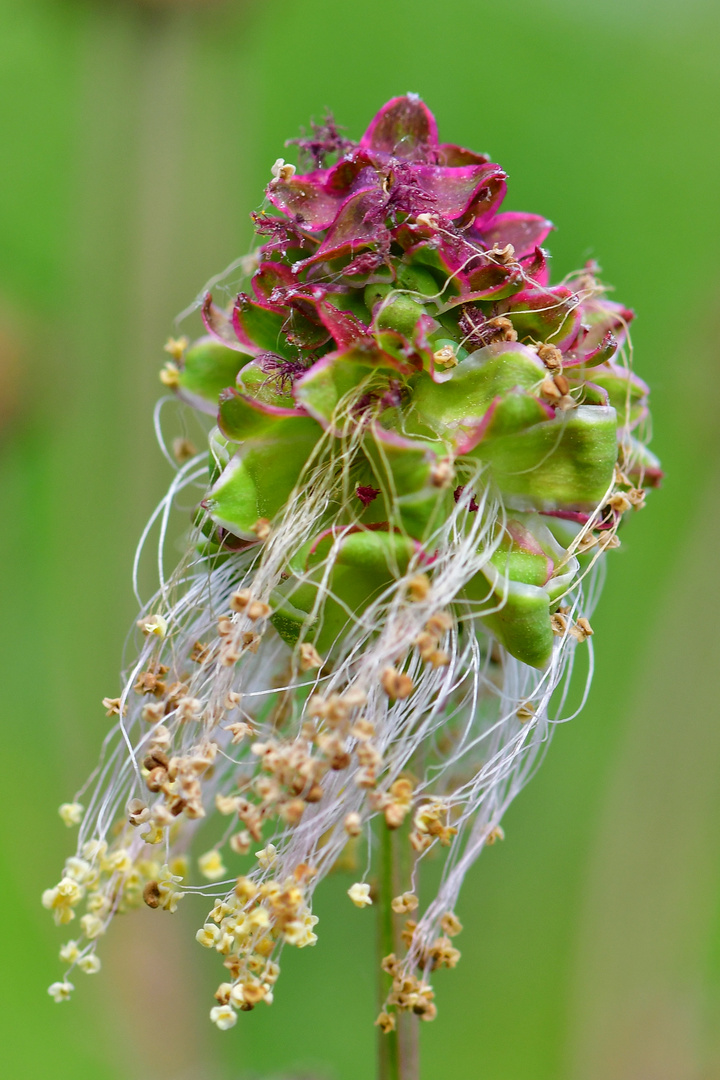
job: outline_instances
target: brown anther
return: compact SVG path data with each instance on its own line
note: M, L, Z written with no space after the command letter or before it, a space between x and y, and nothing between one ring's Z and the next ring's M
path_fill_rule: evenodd
M251 845L252 839L249 833L244 830L231 836L229 842L231 848L237 855L244 855L248 853Z
M351 837L355 837L360 835L362 831L362 820L360 814L356 812L351 812L346 815L344 822L344 828L346 833Z
M158 677L168 669L166 668L161 672L162 665L158 668L152 669L139 673L134 686L135 693L142 694L152 693L155 696L160 697L165 693L166 687L165 683Z
M324 792L322 787L318 783L313 783L308 791L304 794L305 801L309 803L317 803L323 798Z
M146 804L141 799L133 798L128 804L127 809L128 821L131 826L138 827L146 822L150 816L150 812Z
M436 364L446 368L457 366L458 360L454 348L448 344L433 353L433 359Z
M637 488L633 488L627 492L627 498L632 507L636 510L643 508L645 504L645 491Z
M270 535L271 529L270 521L265 518L259 518L250 529L258 538L261 542L267 540Z
M571 627L570 632L579 642L583 642L587 640L587 638L593 635L593 630L589 622L586 618L582 617Z
M405 920L404 928L401 932L401 939L406 948L410 948L412 944L415 931L417 926L417 922L412 920Z
M428 658L431 664L435 668L444 667L450 665L450 657L448 653L442 650L435 649Z
M355 723L350 730L350 735L359 741L364 742L372 738L375 733L375 726L366 718L360 717Z
M510 319L500 316L487 321L482 329L489 328L492 332L492 340L516 341L518 336Z
M620 539L611 531L604 531L598 539L598 546L603 550L608 550L620 548L621 543Z
M394 667L389 666L384 668L381 674L381 685L386 694L392 699L405 699L410 696L414 688L412 680L407 674L400 672Z
M485 839L486 846L487 845L493 846L498 840L504 840L505 838L504 830L498 825L491 829L488 833Z
M537 354L539 358L551 372L558 372L562 370L563 362L562 352L556 347L550 344L542 343L537 348Z
M403 914L411 912L417 909L419 902L416 895L410 892L406 892L401 895L393 898L391 902L392 910L397 914Z
M248 983L243 986L243 995L246 1004L252 1007L262 1001L265 996L266 991L262 985L255 983Z
M298 825L306 808L306 804L303 799L297 798L291 800L280 807L279 813L288 824L292 826Z
M120 715L122 706L121 698L112 698L106 697L102 699L102 705L106 710L106 716ZM123 716L127 711L126 705L123 709Z
M143 760L143 767L149 771L159 767L167 770L169 762L168 755L163 751L158 749L150 752Z
M395 1016L383 1010L378 1016L374 1023L385 1035L395 1030L396 1024Z
M222 639L228 637L233 633L235 625L232 619L225 615L223 615L218 618L217 624L218 634Z
M558 373L553 376L553 381L561 396L565 396L569 393L570 385L568 380L565 375Z
M452 617L446 612L437 612L430 617L425 625L427 631L439 639L443 634L451 629L453 624Z
M158 723L164 716L166 712L166 706L164 702L155 702L144 705L141 711L141 716L144 721L153 724Z
M540 386L540 392L543 397L553 401L559 401L562 395L553 378L545 377Z
M516 716L521 723L525 723L531 720L535 714L535 709L531 702L525 702L520 705L516 711Z
M563 395L557 403L557 408L561 411L567 412L577 407L577 401L570 395Z
M442 917L440 921L440 925L444 932L446 934L450 937L456 936L462 931L463 927L461 923L455 914L451 912L447 912Z
M299 650L299 654L300 658L299 663L300 668L303 672L322 667L324 661L313 644L307 642L300 645Z
M583 535L577 545L577 550L582 553L590 549L598 543L598 538L593 533L589 532Z
M261 601L253 601L246 607L246 614L251 621L256 621L266 619L271 613L271 609L269 605Z
M430 835L421 833L417 830L413 830L410 834L409 839L411 846L416 852L421 853L427 849L432 843L432 838Z
M243 647L252 653L257 653L261 640L260 635L251 632L247 632L242 634L242 641Z
M561 636L567 633L568 621L564 614L559 613L552 614L550 618L551 628L554 634Z
M441 846L449 847L450 846L455 835L457 835L458 829L452 826L441 826L437 833L437 837Z
M430 660L437 647L437 638L425 630L416 637L415 642L421 658L426 661Z
M430 481L432 485L438 488L448 488L452 483L455 477L455 471L450 458L444 458L438 460L432 467L430 471Z
M252 730L248 724L244 722L239 722L233 724L225 725L223 729L230 732L232 737L232 742L235 746L241 743L244 738L253 734Z
M202 664L210 657L211 650L209 645L197 640L193 645L190 654L190 660L195 663Z
M231 984L222 982L215 992L213 996L219 1003L223 1005L228 1003L230 999Z
M196 446L188 439L184 437L179 437L173 440L172 447L173 456L178 463L182 464L193 458L198 452Z
M164 768L158 767L151 770L146 779L146 787L152 792L159 792L168 781L168 773Z
M421 601L425 599L430 592L431 584L428 575L423 573L415 576L408 581L407 587L411 600L416 601Z
M394 952L381 959L381 969L393 978L397 976L399 972L399 962Z
M515 260L515 249L513 244L509 243L501 247L497 242L487 253L503 265L506 265Z
M155 909L160 905L161 895L158 882L153 880L147 883L143 891L143 902L149 907Z
M242 589L232 593L229 599L229 607L236 612L244 612L246 608L253 598L249 589Z
M394 830L401 827L409 811L409 807L396 802L391 802L383 809L386 824L389 829Z
M631 504L629 500L625 494L617 492L608 499L607 506L615 513L620 515L627 511L630 508Z

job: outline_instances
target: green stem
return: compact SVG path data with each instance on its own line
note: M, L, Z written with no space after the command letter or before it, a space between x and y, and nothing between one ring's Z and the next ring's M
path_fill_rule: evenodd
M382 822L380 828L380 837L377 926L378 964L378 1006L381 1011L388 991L388 978L381 968L380 963L384 957L395 951L395 936L394 915L391 904L393 897L394 862L393 835ZM385 1034L378 1026L378 1080L400 1080L399 1038L397 1030Z
M380 843L378 897L378 1003L381 1010L388 992L388 978L380 967L381 959L391 953L400 954L400 931L399 920L392 910L392 898L401 891L400 882L402 871L400 864L402 853L399 849L400 834L385 827L384 822L380 827ZM396 1012L397 1029L385 1035L378 1027L378 1080L419 1080L419 1028L418 1017L412 1014Z

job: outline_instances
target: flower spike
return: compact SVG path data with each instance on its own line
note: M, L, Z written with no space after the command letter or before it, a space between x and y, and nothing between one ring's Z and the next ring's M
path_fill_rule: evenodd
M207 428L207 454L177 439L178 472L161 507L160 564L168 514L192 496L196 505L185 554L138 615L135 662L124 673L121 694L102 701L113 727L95 785L59 809L64 824L79 829L76 849L41 900L59 927L75 923L61 954L66 973L48 990L56 1002L68 1000L76 972L98 972L96 949L116 913L141 905L166 912L213 897L195 936L200 946L218 954L225 970L209 1019L224 1031L245 1011L273 1002L281 949L315 944L314 889L333 868L353 866L347 909L391 906L390 919L412 913L382 959L388 994L376 1024L391 1035L402 1011L431 1021L437 1012L430 975L458 963L456 905L465 873L484 848L503 838L502 815L537 766L564 701L563 689L576 650L592 650L591 622L607 552L618 546L622 519L640 508L663 474L648 446L648 386L631 371L630 311L609 299L593 264L561 283L551 285L544 243L554 226L541 215L501 210L508 178L487 156L439 141L435 118L416 94L388 101L357 143L345 137L330 116L297 141L304 175L278 157L266 188L268 211L254 215L258 247L244 263L244 288L226 308L207 294L201 310L206 336L169 341L162 382ZM364 836L378 861L390 842L405 845L412 867L398 896L378 897L351 852ZM437 894L421 909L414 882L431 851L445 860ZM222 819L204 840L208 818Z

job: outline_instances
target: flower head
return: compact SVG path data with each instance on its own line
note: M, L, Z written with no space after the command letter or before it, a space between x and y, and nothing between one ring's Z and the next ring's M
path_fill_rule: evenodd
M541 215L501 210L508 177L486 156L439 140L435 118L416 95L388 101L357 143L345 137L329 116L299 141L303 174L278 157L266 189L267 211L254 215L259 247L242 265L250 281L231 299L207 294L201 306L206 335L169 341L163 384L208 421L208 461L182 447L179 469L163 508L166 517L179 493L196 492L197 508L185 558L139 615L136 655L120 697L102 702L115 721L115 749L84 815L78 803L64 804L62 819L81 826L77 854L42 902L62 925L84 904L80 938L63 947L63 959L89 973L99 969L91 942L105 933L114 913L141 903L173 913L180 898L196 891L215 896L196 939L221 956L226 972L210 1017L223 1030L261 1002L271 1003L281 947L314 945L313 890L359 838L390 832L405 844L414 868L391 907L400 916L420 908L414 882L429 851L448 857L436 897L404 927L402 954L390 953L382 963L393 983L378 1025L390 1032L399 1009L432 1019L437 1011L427 972L458 963L456 902L465 872L484 848L502 837L501 817L538 762L564 698L557 694L576 649L592 649L591 614L606 553L618 544L617 530L662 475L646 443L647 387L630 369L629 310L608 299L594 266L551 285L544 243L553 225ZM196 862L203 881L187 883L188 845L215 808L226 830ZM372 904L370 884L357 882L347 892L359 908ZM50 988L57 1001L73 988L65 981Z

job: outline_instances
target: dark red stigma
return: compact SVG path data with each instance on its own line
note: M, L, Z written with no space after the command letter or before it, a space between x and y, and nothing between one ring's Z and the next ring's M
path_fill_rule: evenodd
M380 493L380 489L376 489L370 486L359 486L356 490L356 494L363 504L366 507L375 500Z

